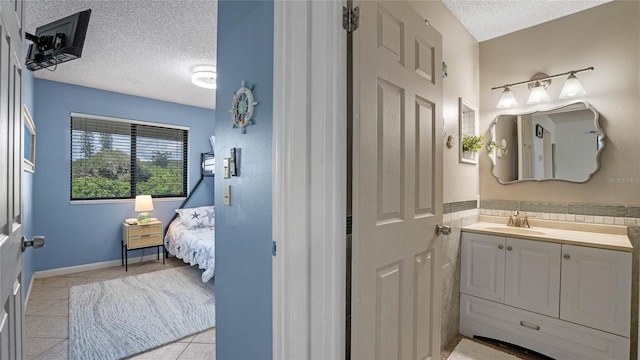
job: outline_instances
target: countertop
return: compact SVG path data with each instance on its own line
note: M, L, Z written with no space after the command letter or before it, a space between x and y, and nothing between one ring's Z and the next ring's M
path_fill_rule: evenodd
M462 232L467 232L543 241L621 251L632 252L633 248L628 237L628 228L625 226L570 222L530 219L531 231L527 228L507 227L508 217L488 216L480 215L479 222L462 227Z

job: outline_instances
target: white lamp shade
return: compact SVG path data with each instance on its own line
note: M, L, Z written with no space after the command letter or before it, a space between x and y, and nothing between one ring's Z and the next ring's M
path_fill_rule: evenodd
M154 209L152 199L150 195L137 195L135 201L135 211L137 212L141 212L150 211Z
M507 108L514 107L518 105L516 100L513 94L509 88L510 87L506 87L501 95L501 96L497 105L497 108Z
M562 99L571 98L587 94L580 82L574 74L570 74L565 82L560 94L559 98Z
M530 95L528 99L527 104L533 104L550 101L550 98L543 85L538 85L532 89Z

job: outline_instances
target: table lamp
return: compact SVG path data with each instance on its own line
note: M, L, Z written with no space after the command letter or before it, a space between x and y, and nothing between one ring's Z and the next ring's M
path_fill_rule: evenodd
M139 224L144 224L150 222L151 218L148 212L154 209L152 199L150 195L137 195L135 201L135 211L139 213L137 220Z

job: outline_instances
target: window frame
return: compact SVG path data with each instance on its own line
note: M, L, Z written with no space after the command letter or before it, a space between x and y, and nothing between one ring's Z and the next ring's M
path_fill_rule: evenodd
M24 126L25 133L23 135L23 167L24 171L27 171L32 173L35 172L35 161L36 139L36 130L34 121L26 106L23 106L23 110ZM30 141L30 148L29 146L30 153L26 155L25 146L27 142L27 137Z
M81 113L71 112L69 119L69 143L70 159L68 172L70 181L69 186L69 199L70 203L97 203L130 201L135 199L136 185L134 160L130 163L131 167L131 190L129 196L125 197L93 198L73 198L73 167L72 163L73 141L73 117L92 120L109 121L127 124L133 126L138 125L163 128L163 129L180 130L186 131L183 135L183 194L179 195L152 195L154 199L163 199L168 200L186 198L189 190L188 186L189 162L189 139L190 127L186 126L146 121L121 118ZM136 141L134 141L134 135L132 132L131 137L131 159L134 159L138 148L134 149Z

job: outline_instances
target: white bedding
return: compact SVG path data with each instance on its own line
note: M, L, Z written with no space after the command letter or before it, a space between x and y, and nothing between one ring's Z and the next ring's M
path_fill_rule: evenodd
M207 282L214 276L215 266L215 234L213 226L191 229L185 225L178 218L170 224L170 225L164 240L166 250L183 260L183 261L192 265L199 265L199 268L205 270L202 275L202 281Z

